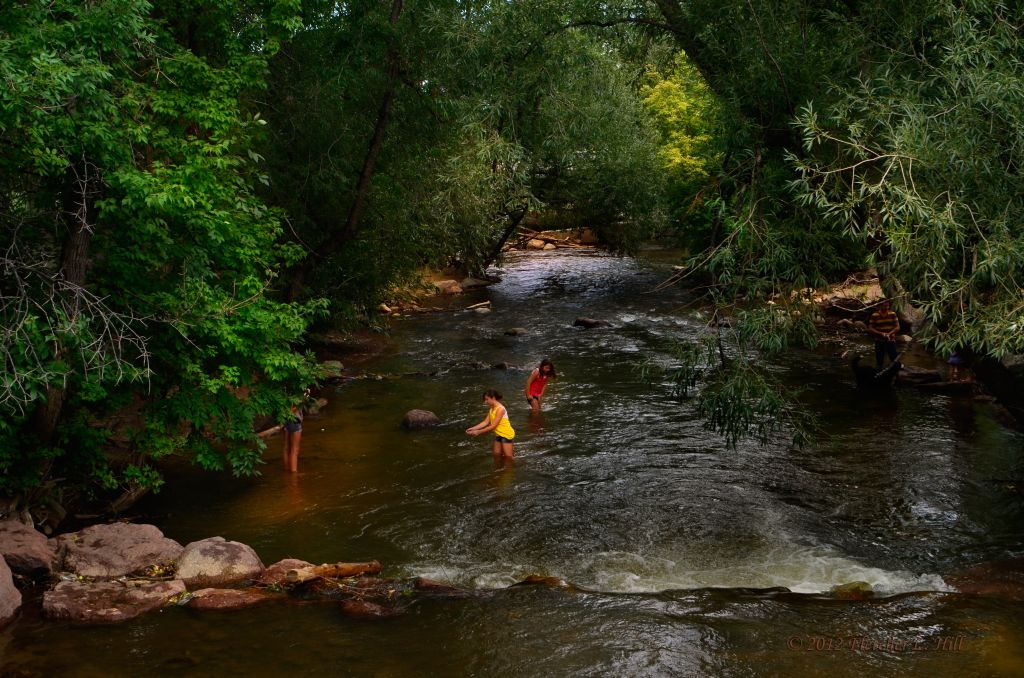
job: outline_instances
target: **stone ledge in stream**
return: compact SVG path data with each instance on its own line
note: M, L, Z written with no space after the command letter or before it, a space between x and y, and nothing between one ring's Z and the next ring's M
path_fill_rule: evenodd
M1016 601L1024 601L1024 556L979 564L953 575L943 577L947 583L961 593L974 595L989 596Z
M176 541L166 538L156 526L144 524L115 523L90 526L78 532L61 535L53 540L57 553L55 569L72 572L81 576L101 578L114 578L142 571L149 567L163 565L174 562L182 552L182 546Z
M226 610L241 609L267 602L287 599L284 594L261 589L237 589L205 588L191 593L187 604L189 608L205 610Z
M123 622L162 607L175 597L185 593L185 584L180 580L148 582L114 581L91 582L65 581L43 595L43 613L50 618L88 624L103 624Z

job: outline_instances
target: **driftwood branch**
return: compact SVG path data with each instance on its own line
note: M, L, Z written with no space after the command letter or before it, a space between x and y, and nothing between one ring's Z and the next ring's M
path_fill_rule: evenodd
M285 581L291 584L297 584L321 578L344 578L367 574L379 574L381 570L381 563L375 560L370 562L358 563L341 563L325 564L288 570L285 576Z
M554 244L563 247L571 248L590 249L591 246L583 245L573 240L546 235L544 233L523 228L520 232L517 241L526 241L532 239L540 240Z

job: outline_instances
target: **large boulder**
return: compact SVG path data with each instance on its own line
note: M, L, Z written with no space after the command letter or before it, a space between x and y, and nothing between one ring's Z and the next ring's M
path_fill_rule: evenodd
M22 598L21 594L14 585L12 573L4 558L0 556L0 626L11 619L20 607L22 602Z
M45 593L43 599L43 612L47 617L87 624L105 624L126 621L166 605L171 599L184 593L187 589L181 580L152 582L133 582L113 581L91 582L65 581L60 583L53 589Z
M57 548L57 567L86 577L113 578L140 571L152 565L162 565L174 562L182 552L182 546L176 541L166 538L156 526L144 524L115 523L103 525L93 525L78 532L61 535L54 540Z
M901 324L911 335L916 335L922 328L926 322L924 311L909 304L905 304L896 311Z
M441 294L460 294L463 290L460 284L454 280L443 280L437 281L434 284Z
M56 548L45 535L27 525L15 520L0 521L0 554L13 572L30 576L44 576L50 574L56 553Z
M414 430L438 426L442 423L439 417L432 412L425 410L415 409L407 412L402 421L402 426L407 429Z
M191 543L185 547L176 563L176 575L185 582L190 589L223 586L259 578L265 569L263 563L253 549L247 545L238 542L228 541L218 536Z

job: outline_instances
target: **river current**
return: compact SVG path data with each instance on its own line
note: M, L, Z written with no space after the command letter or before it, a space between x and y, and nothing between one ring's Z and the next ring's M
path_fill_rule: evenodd
M990 405L906 389L877 398L859 393L835 346L791 353L772 366L785 382L804 388L804 402L818 414L823 431L808 447L793 449L783 435L769 447L743 442L733 451L701 426L690 403L676 399L656 368L672 367L674 343L697 333L704 324L684 289L647 293L670 273L668 257L619 258L581 250L510 255L497 285L450 302L460 306L489 299L493 311L426 314L394 321L380 357L359 368L382 378L356 379L323 391L329 403L321 415L306 419L298 477L280 472L279 438L271 439L261 477L242 479L171 468L167 488L138 508L181 544L215 535L251 544L267 564L288 556L318 562L381 560L388 576L427 576L481 592L468 599L423 601L401 617L375 622L347 619L331 604L294 604L218 613L175 608L117 627L85 628L48 623L29 614L0 632L0 670L25 676L234 675L729 676L1024 675L1024 604L954 593L942 577L972 565L1021 553L1024 504L1010 482L1022 475L1024 436L1003 426ZM516 462L498 468L490 457L490 437L471 438L462 432L487 413L480 396L486 387L502 390L516 434ZM543 415L531 419L522 391L529 371L544 356L553 359L560 377L548 387ZM432 409L446 423L438 429L410 434L398 426L405 410ZM833 585L868 581L876 596L866 601L841 601L828 594ZM558 577L574 588L508 587L532 574ZM571 326L577 315L608 320L612 328L585 330Z

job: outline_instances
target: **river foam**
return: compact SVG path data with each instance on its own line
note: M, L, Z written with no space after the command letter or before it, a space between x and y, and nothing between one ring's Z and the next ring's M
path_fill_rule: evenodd
M589 590L612 593L657 593L665 591L710 588L761 588L784 587L794 592L812 594L827 593L835 586L860 581L869 583L877 596L888 596L912 592L952 591L940 575L928 573L917 574L904 570L888 570L863 564L822 547L782 546L727 566L702 567L698 564L620 551L599 552L583 561L573 571L541 570L522 564L493 567L483 564L468 567L438 566L425 563L408 568L417 574L479 589L504 588L520 581L530 574L543 574L557 577Z

